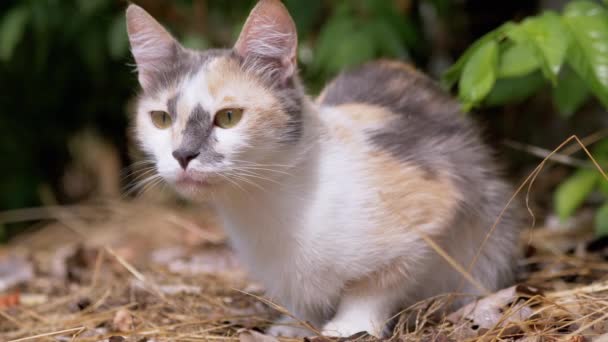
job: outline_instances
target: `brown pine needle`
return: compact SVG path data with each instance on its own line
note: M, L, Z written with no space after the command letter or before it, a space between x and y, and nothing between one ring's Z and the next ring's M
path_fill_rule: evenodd
M81 332L86 329L84 326L80 326L82 327L79 327L68 329L57 331L46 333L36 335L17 339L11 340L7 342L18 342L31 340L40 338L45 337L58 335L67 333L76 332L76 333Z

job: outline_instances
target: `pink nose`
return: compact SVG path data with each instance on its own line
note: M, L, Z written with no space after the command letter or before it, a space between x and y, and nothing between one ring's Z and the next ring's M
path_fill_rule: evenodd
M181 167L182 167L185 171L190 161L196 158L200 153L201 152L183 149L179 149L175 150L172 154L174 158L178 161Z

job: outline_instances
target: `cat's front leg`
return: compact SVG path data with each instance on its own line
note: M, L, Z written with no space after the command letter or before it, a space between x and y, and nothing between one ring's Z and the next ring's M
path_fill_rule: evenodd
M385 328L402 296L394 289L380 289L376 287L360 287L345 292L342 297L335 315L329 322L324 325L322 332L323 336L348 337L363 331L379 338L383 336Z
M295 338L300 338L317 335L316 333L305 327L302 324L291 317L287 316L283 316L275 322L266 332L268 334L274 336L286 337Z

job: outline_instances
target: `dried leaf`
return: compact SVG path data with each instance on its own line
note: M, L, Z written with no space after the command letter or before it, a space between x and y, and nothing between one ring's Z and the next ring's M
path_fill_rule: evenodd
M517 302L523 298L530 298L530 294L539 293L541 292L529 286L513 286L497 292L470 304L449 315L447 319L452 323L459 326L458 331L460 338L478 336L481 329L492 329L496 327L504 327L512 323L521 322L527 320L533 313L533 309L528 305ZM524 292L518 292L518 288Z
M133 328L133 318L131 314L128 310L124 309L119 309L116 313L113 319L113 326L117 331L122 332L130 332Z
M17 289L17 291L4 295L0 295L0 309L15 307L19 305L20 303L20 293Z

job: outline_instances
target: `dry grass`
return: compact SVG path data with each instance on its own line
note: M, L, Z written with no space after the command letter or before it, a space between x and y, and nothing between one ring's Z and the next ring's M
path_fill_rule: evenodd
M96 341L119 335L133 341L152 340L194 341L199 340L237 340L242 329L264 329L283 309L263 299L263 289L249 281L224 243L221 233L208 213L196 214L186 209L172 209L135 201L110 203L48 210L47 217L56 219L41 230L22 236L0 251L0 255L18 255L34 265L36 276L19 287L21 304L0 309L0 335L2 340ZM602 252L591 252L589 242L594 236L584 213L573 228L557 230L551 227L542 227L526 232L521 238L530 254L521 264L521 280L537 291L521 287L503 297L490 295L490 309L481 303L462 317L440 315L441 307L450 296L433 298L407 309L398 317L393 338L405 341L434 340L569 340L576 341L581 336L597 336L608 331L608 262ZM357 337L364 341L370 337Z

